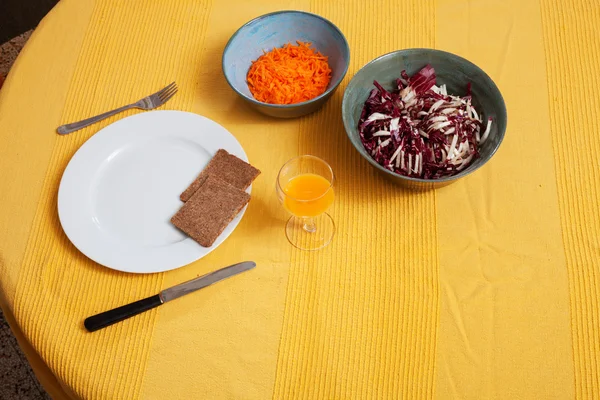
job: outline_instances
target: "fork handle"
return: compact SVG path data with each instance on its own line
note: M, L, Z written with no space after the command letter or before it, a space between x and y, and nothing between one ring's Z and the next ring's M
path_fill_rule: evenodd
M76 122L64 125L57 128L57 132L62 135L68 134L93 124L107 118L129 109L137 107L135 103L134 103L116 109L111 111L106 112L96 116Z

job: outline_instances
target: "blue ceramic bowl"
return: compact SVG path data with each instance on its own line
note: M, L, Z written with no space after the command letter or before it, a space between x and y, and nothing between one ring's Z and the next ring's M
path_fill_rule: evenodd
M320 108L334 92L346 74L349 63L349 46L342 32L331 22L317 15L300 11L280 11L258 17L245 24L231 37L224 50L222 61L223 72L228 83L237 94L259 112L270 116L282 118L292 118L308 114ZM326 91L318 97L305 102L287 105L278 105L265 103L255 100L248 88L246 77L252 62L262 55L264 51L282 47L287 43L295 44L296 41L311 42L312 47L328 57L329 66L332 70L332 78Z

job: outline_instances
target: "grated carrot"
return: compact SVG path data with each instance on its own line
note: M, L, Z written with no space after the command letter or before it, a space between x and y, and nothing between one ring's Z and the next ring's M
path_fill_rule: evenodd
M252 95L259 101L272 104L291 104L310 100L322 94L326 90L331 78L331 72L326 57L310 48L311 43L306 43L298 41L298 45L287 44L282 48L276 48L269 52L266 52L256 60L252 64L247 75L247 82Z

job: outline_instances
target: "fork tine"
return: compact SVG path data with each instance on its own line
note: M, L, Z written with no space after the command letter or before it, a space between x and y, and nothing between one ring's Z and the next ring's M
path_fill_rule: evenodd
M176 86L172 88L163 93L158 96L161 101L165 101L164 99L173 95L178 92L178 88Z
M175 86L176 88L176 82L173 82L171 83L162 89L155 93L154 94L154 95L159 96L162 94L166 91L174 87Z
M174 96L177 92L177 90L176 90L172 92L166 97L164 97L160 99L162 105L163 104L165 103Z

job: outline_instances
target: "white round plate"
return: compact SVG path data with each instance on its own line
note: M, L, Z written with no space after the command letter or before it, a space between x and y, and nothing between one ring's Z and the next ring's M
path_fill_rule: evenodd
M248 161L245 152L234 136L216 122L196 114L177 111L154 111L139 114L122 119L104 128L89 139L74 155L63 174L58 193L58 212L61 224L68 238L83 254L100 264L116 270L135 273L154 273L178 268L201 258L216 248L231 234L243 216L245 209L233 220L210 248L202 247L171 224L170 219L183 204L179 199L180 193L194 180L218 149L224 149L243 160Z

